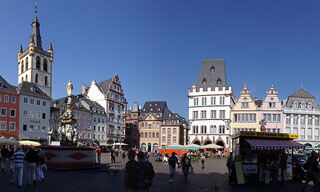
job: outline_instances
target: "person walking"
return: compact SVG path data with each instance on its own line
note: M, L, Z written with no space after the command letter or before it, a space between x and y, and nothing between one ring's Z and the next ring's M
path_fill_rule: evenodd
M176 158L176 156L175 152L172 152L172 154L168 160L170 174L170 178L169 182L171 183L174 182L174 177L176 169L176 164L177 164L179 168L180 166L177 156Z
M41 150L40 148L38 149L37 150L37 151L39 159L39 163L37 165L37 180L38 182L43 181L44 181L44 175L43 170L45 169L47 160L45 156Z
M287 165L287 157L288 159L287 155L284 150L283 150L280 161L281 174L282 184L285 184L286 183Z
M27 176L28 182L27 180L28 185L31 185L32 180L33 181L33 185L36 185L36 166L38 162L39 164L39 157L37 153L34 149L34 146L29 146L29 150L26 155L27 167Z
M124 151L122 153L122 166L126 165L125 164L125 161L126 155Z
M8 158L9 156L9 152L5 145L3 145L1 151L1 160L2 172L5 172Z
M132 150L131 149L128 153L128 157L129 161L126 163L125 172L125 176L124 180L125 186L127 192L137 192L139 191L138 180L138 172L137 170L138 162L135 160L136 152Z
M14 160L13 156L14 152L14 149L11 145L9 152L9 156L8 156L10 168L11 173L13 173L14 164Z
M305 190L308 184L312 179L313 181L314 187L314 191L317 192L318 192L319 168L319 164L317 159L317 155L316 152L312 151L311 156L306 163L304 167L305 168L307 169L307 175L306 180L304 185L301 189L302 192Z
M11 180L11 184L15 185L16 179L18 179L18 183L19 187L22 187L23 171L23 163L25 158L25 154L22 150L22 147L20 146L18 146L17 150L13 155L14 164L14 168Z
M149 191L150 188L152 184L152 178L153 180L155 173L152 164L145 159L145 157L144 152L140 151L138 154L138 163L137 167L138 177L138 187L140 191Z
M115 153L113 149L112 148L110 152L111 164L114 164L115 162Z
M188 180L188 176L190 167L192 168L191 162L191 158L190 160L189 155L185 154L184 154L182 159L181 162L182 169L185 180L186 181Z
M202 169L204 169L205 160L205 156L203 152L201 155L201 156Z
M101 156L102 150L100 146L98 146L97 153L98 160L98 164L101 165Z

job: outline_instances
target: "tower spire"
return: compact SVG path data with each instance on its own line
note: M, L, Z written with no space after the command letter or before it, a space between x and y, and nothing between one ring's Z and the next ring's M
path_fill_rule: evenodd
M42 49L42 44L40 32L40 24L37 17L37 2L35 5L35 17L31 25L32 28L31 31L30 41L33 38L35 45L36 48Z

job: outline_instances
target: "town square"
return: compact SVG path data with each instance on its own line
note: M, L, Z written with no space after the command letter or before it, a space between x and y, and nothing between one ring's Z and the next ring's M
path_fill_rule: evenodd
M28 1L11 0L0 3L0 179L0 191L46 191L50 192L115 191L137 192L142 191L262 191L319 191L320 155L320 107L319 70L320 14L318 1L303 2L297 0L229 1L205 0L201 1L163 0L86 1L82 0Z

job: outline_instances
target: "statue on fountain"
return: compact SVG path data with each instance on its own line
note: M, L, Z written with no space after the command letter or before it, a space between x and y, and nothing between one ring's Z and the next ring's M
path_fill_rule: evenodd
M77 123L77 119L75 118L74 118L72 110L73 108L72 103L72 99L71 95L72 95L73 86L70 80L69 81L67 85L67 92L68 96L67 101L67 109L62 115L60 118L61 126L58 130L60 145L63 146L77 146L78 134L78 133L73 125Z

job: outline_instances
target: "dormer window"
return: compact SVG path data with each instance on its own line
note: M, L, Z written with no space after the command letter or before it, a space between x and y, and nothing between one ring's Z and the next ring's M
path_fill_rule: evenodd
M153 108L150 108L150 111L153 111Z
M217 84L221 84L221 80L220 78L217 80Z
M155 103L155 106L157 106L157 103Z
M202 85L203 83L205 85L207 82L208 81L204 78L202 81Z
M215 69L213 65L210 69L210 72L215 72Z
M4 87L3 86L3 82L1 80L0 82L0 88Z

